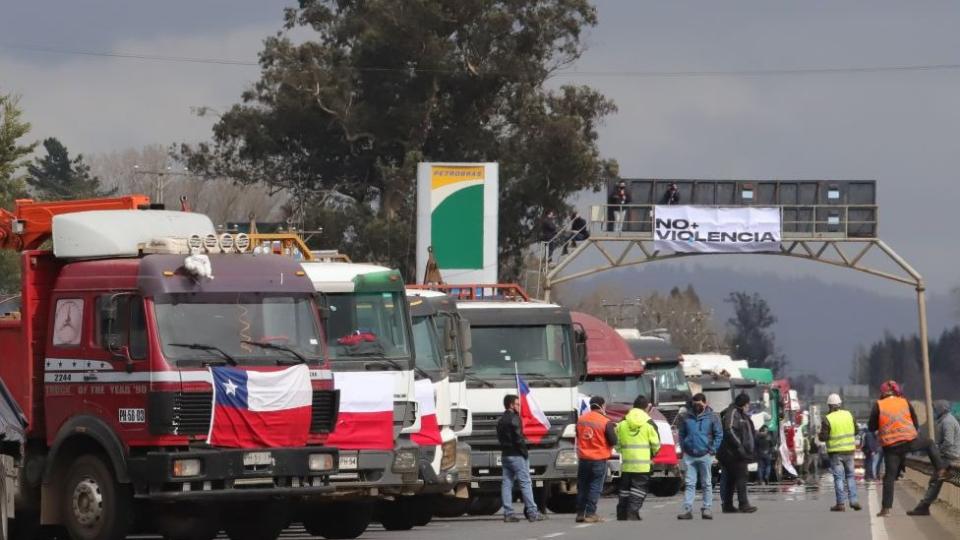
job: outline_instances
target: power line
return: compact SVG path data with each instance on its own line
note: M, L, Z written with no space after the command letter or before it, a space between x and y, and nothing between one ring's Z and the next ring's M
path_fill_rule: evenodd
M887 73L889 72L924 72L960 70L960 64L908 64L902 65L847 66L843 67L785 68L763 69L713 70L583 70L571 69L553 72L553 77L654 78L696 78L719 77L765 77L811 75ZM227 65L250 67L259 66L259 62L235 59L175 56L138 53L97 51L0 44L0 48L30 52L67 55L113 58L155 62ZM350 69L362 72L391 72L408 73L412 72L433 73L463 73L463 70L454 70L410 67L404 68L367 66L355 66Z

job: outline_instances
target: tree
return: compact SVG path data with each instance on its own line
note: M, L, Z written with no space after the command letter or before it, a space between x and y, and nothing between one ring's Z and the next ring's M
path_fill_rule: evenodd
M50 137L44 140L43 145L47 155L35 159L33 164L27 166L29 176L26 180L38 198L46 200L67 200L102 197L114 194L117 189L103 190L98 178L90 174L89 167L83 160L83 156L79 154L71 160L68 150L58 139Z
M597 147L597 123L616 110L613 103L589 87L568 85L549 91L544 85L553 73L577 59L582 54L581 31L596 23L596 11L587 0L419 0L415 2L300 0L299 7L286 10L284 32L267 39L260 57L261 78L215 123L212 142L180 147L180 157L194 170L248 184L261 183L290 192L310 225L336 223L319 238L328 247L338 246L356 258L382 261L410 273L414 263L415 176L418 161L497 161L500 165L500 258L506 279L518 277L526 248L535 238L535 222L544 209L566 210L566 197L589 186L597 190L615 170L615 163L602 159ZM286 32L297 32L296 42Z
M732 292L725 301L733 305L734 315L727 321L731 331L728 338L732 354L738 358L748 360L751 367L771 369L775 374L779 374L786 365L786 361L782 354L778 352L775 343L775 336L770 329L777 321L765 300L758 293Z
M0 208L12 211L15 199L27 196L25 179L20 171L26 163L24 159L35 149L36 143L22 144L21 140L29 131L32 125L22 120L22 113L18 104L19 100L15 95L0 95ZM11 251L0 251L0 299L20 291L20 269L17 254Z

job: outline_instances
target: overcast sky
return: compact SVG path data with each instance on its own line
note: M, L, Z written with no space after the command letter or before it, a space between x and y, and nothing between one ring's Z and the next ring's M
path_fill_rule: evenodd
M721 2L599 0L599 24L588 35L589 50L575 68L587 74L557 78L557 84L569 81L594 85L616 101L620 112L602 128L600 144L604 155L618 159L625 177L790 178L876 178L879 182L882 236L927 276L931 290L942 293L960 284L953 217L960 202L956 182L960 159L960 70L945 70L757 76L614 76L610 73L768 70L950 64L960 64L960 4L949 1L861 1L728 0ZM163 2L5 0L0 18L0 92L19 92L36 139L57 135L71 150L88 153L208 137L210 120L193 117L191 106L228 107L258 74L256 66L174 63L29 51L35 49L126 53L255 61L263 38L281 28L282 0L167 0ZM756 259L723 259L716 264L756 265ZM771 263L776 271L791 272L796 265ZM883 289L884 284L864 281L864 286Z

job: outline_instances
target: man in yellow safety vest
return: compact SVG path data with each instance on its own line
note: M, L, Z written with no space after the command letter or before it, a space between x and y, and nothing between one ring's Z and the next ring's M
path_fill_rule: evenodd
M642 520L639 513L646 498L652 462L652 457L660 450L660 441L657 429L648 412L650 405L648 398L642 395L636 398L632 408L616 427L617 448L622 460L621 476L619 486L619 499L617 507L617 521L631 520L636 521Z
M836 504L830 510L836 512L845 512L845 502L849 501L850 507L857 511L862 510L858 498L854 464L854 455L856 448L856 423L852 414L848 411L841 408L842 400L838 394L834 393L828 396L827 402L829 413L823 418L819 436L820 440L826 444L834 480L836 495Z

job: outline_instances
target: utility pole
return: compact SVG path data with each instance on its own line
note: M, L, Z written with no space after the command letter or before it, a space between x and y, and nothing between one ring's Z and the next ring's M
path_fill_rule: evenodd
M192 173L184 167L183 171L173 171L171 166L167 166L164 170L151 170L141 169L139 165L134 165L134 174L143 175L155 175L157 179L155 186L155 193L152 199L154 202L164 204L164 195L163 195L168 176L178 176L182 177L193 176L201 176Z

